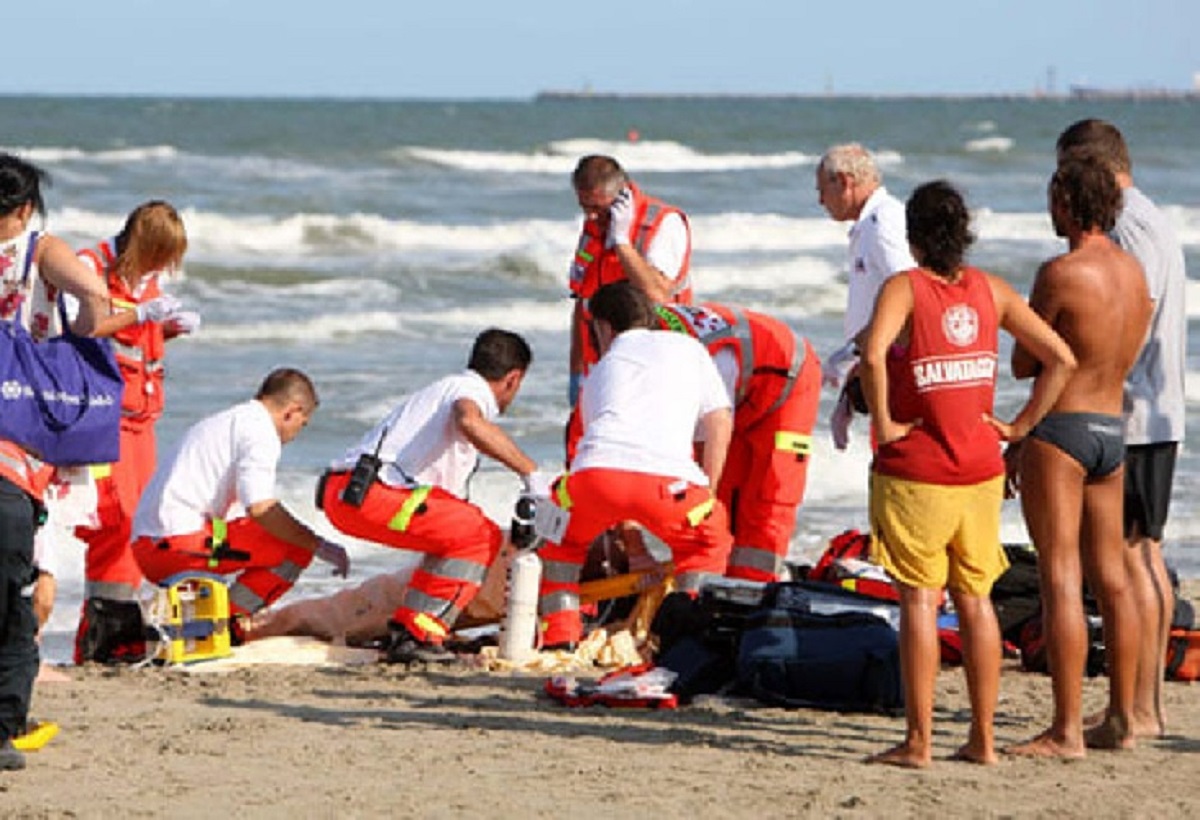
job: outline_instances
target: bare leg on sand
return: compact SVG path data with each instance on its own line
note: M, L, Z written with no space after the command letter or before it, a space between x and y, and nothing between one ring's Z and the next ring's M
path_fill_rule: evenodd
M1141 626L1137 604L1128 579L1121 507L1124 488L1124 467L1109 475L1088 481L1084 489L1084 515L1081 536L1082 556L1089 585L1098 601L1103 621L1109 680L1109 705L1104 721L1084 733L1085 742L1091 748L1130 749L1136 744L1133 730L1135 685L1137 675Z
M963 640L964 666L971 703L972 717L967 743L957 750L952 759L987 765L994 764L998 760L994 744L994 717L1000 686L1001 643L998 623L989 597L972 596L951 591Z
M906 735L904 742L890 749L867 758L865 762L911 768L925 768L932 762L932 737L933 703L940 658L938 646L936 621L939 593L937 589L912 587L899 583L901 615L899 639L902 677L905 695Z
M1084 468L1056 447L1036 439L1027 439L1022 447L1021 500L1027 527L1038 552L1045 639L1054 700L1054 715L1050 727L1030 740L1006 749L1009 754L1040 757L1083 758L1086 754L1082 726L1082 684L1087 654L1087 631L1082 602L1082 567L1079 539L1083 507Z

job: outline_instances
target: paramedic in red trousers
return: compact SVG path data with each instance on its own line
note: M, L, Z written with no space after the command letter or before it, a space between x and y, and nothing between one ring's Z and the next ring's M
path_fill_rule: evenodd
M522 477L526 492L545 496L550 481L494 421L513 403L532 360L532 351L521 335L493 327L480 333L474 341L465 371L442 378L409 396L329 468L318 492L324 514L339 531L368 541L424 554L389 625L388 663L446 662L456 657L443 643L455 622L477 594L490 564L496 559L505 538L498 525L468 499L469 482L482 452ZM379 459L377 474L366 473L357 494L351 483L357 466L374 457Z
M844 450L849 444L849 429L856 409L864 410L860 400L861 388L857 373L858 351L862 334L871 316L877 295L884 282L897 273L916 267L906 238L904 205L883 187L881 172L872 154L856 142L829 147L816 168L816 186L820 202L832 219L839 222L854 221L849 233L847 281L848 290L847 305L843 320L844 344L825 358L823 367L825 383L840 391L829 423L836 449Z
M25 731L34 679L38 671L37 624L32 599L35 574L33 559L35 533L44 522L42 498L54 469L11 441L0 439L0 770L24 769L25 757L10 741ZM34 338L44 338L54 331L56 293L71 293L80 303L71 331L79 335L90 335L108 308L106 284L89 271L62 239L29 229L33 214L45 215L41 186L47 177L42 170L13 155L0 153L0 321L21 322Z
M821 388L821 364L808 339L798 338L786 324L762 313L730 306L707 303L698 306L660 305L657 310L664 329L686 332L708 348L734 407L732 438L716 495L728 511L734 542L726 574L730 577L756 581L775 581L781 578L799 505L803 498Z
M571 178L584 219L578 245L569 271L569 287L575 302L571 321L569 403L574 408L582 379L599 357L588 333L588 300L605 284L628 279L655 303L689 303L693 300L690 273L691 238L687 217L680 209L643 193L612 156L590 155L580 159Z
M590 544L601 533L619 522L635 521L663 540L672 552L678 590L695 593L707 578L724 576L732 544L727 513L712 490L720 481L732 429L731 401L711 356L701 343L683 334L661 332L651 299L629 281L605 285L593 296L591 323L601 357L580 393L579 412L583 432L566 475L556 482L550 498L570 516L563 533L538 533L550 541L538 552L544 564L539 604L543 648L571 648L583 637L579 605L579 577ZM699 465L695 459L692 440L697 433L705 443Z
M880 291L862 349L862 378L877 447L872 466L870 494L873 557L896 582L900 597L900 655L907 727L904 741L868 761L907 767L925 767L932 762L933 703L940 660L936 624L942 588L948 588L959 619L972 715L968 738L954 757L982 764L995 763L994 714L1000 687L1001 644L999 628L990 598L992 584L1008 566L999 535L1005 476L1000 440L1020 440L1045 416L1067 383L1076 364L1069 347L1004 280L965 264L965 254L973 239L967 205L954 187L941 180L918 186L906 203L907 235L920 267L888 279ZM1000 327L1011 333L1041 366L1030 395L1010 425L993 418Z
M282 446L292 441L308 423L319 402L313 382L301 371L282 367L269 373L253 398L196 422L154 473L137 507L133 528L133 553L147 579L156 584L182 571L205 571L230 576L229 598L232 616L254 614L286 593L315 557L333 565L335 573L345 577L350 565L345 549L318 536L277 500L275 482ZM232 518L237 504L246 514ZM235 625L234 640L240 639L240 631Z
M164 341L195 330L199 324L199 314L183 310L178 299L160 291L160 276L179 270L188 244L183 222L174 207L164 201L149 201L137 207L128 217L120 234L78 254L106 281L112 301L111 312L101 320L96 335L111 337L124 381L120 435L120 461L91 467L97 490L96 525L76 527L75 534L86 545L84 603L76 639L75 662L113 660L123 656L139 661L143 653L141 616L137 596L143 577L130 546L132 522L138 500L157 463L155 425L164 410Z

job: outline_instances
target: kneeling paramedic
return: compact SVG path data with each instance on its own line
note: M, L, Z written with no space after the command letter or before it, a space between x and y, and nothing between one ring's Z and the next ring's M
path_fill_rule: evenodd
M298 370L283 368L269 373L254 398L201 420L188 430L173 453L157 468L138 505L133 526L133 553L147 579L156 584L181 571L202 571L235 576L229 591L231 615L250 615L272 603L290 589L314 557L333 565L336 574L346 576L350 562L343 547L323 539L291 514L275 496L275 476L283 444L291 442L307 424L319 401L310 378ZM246 516L228 519L235 502L246 510ZM233 640L240 640L236 619Z
M732 430L731 402L710 354L694 337L660 331L652 302L626 280L601 287L591 301L591 326L601 357L581 391L577 417L583 432L573 452L569 473L556 482L550 497L558 510L557 527L547 526L538 533L549 542L538 552L544 564L539 603L543 648L570 648L583 637L578 595L580 572L590 544L602 532L623 521L636 521L665 542L672 552L678 590L695 593L706 579L724 575L732 544L726 511L711 489L719 482ZM698 431L705 442L700 465L694 459L693 436Z
M317 489L318 504L337 530L364 540L425 554L389 624L388 663L443 662L455 657L443 644L452 626L478 592L488 568L501 549L504 537L498 525L467 499L469 481L481 452L521 475L526 491L544 496L549 478L536 471L536 465L493 420L514 401L533 356L527 341L513 332L492 328L477 335L465 370L438 380L409 396L331 466Z

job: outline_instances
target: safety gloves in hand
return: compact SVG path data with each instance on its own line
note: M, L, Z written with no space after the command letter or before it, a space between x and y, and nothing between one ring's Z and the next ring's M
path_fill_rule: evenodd
M318 546L314 553L315 558L333 566L333 575L345 578L349 575L350 561L346 550L341 546L325 539L321 538Z
M165 324L168 331L175 336L191 334L198 330L201 324L201 317L199 313L195 311L185 311L181 310L166 320Z
M837 389L841 387L850 372L858 362L858 356L855 343L851 340L825 358L822 362L822 380L824 385Z
M837 450L842 451L846 449L849 443L849 430L854 414L849 394L846 390L841 390L833 412L830 419L830 425L833 441Z
M606 246L610 248L624 244L630 244L634 217L634 203L632 190L626 186L618 195L609 209L610 220Z
M550 496L552 486L557 477L556 475L538 470L522 476L523 490L522 495L545 498Z
M158 297L136 305L136 312L138 323L143 323L148 321L161 323L177 315L182 308L182 304L178 298L168 294L164 294Z

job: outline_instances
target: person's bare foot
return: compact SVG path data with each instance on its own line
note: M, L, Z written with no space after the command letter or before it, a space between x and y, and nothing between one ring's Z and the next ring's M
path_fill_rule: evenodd
M1129 722L1115 716L1109 716L1099 724L1084 731L1084 742L1088 748L1116 750L1130 750L1136 747L1135 733L1131 729Z
M1158 738L1166 736L1166 727L1159 719L1135 712L1131 727L1134 737ZM1107 709L1100 709L1085 718L1084 723L1085 730L1091 730L1100 726L1105 720L1108 714Z
M949 760L967 762L982 765L994 765L998 763L999 759L993 748L981 749L977 749L972 744L968 743L960 747L954 754L950 756Z
M55 683L70 682L71 678L56 667L45 663L40 663L38 673L34 683Z
M1081 740L1076 743L1071 743L1055 738L1048 729L1027 742L1007 747L1004 752L1011 755L1026 757L1074 759L1083 759L1086 755L1086 748Z
M891 749L868 757L864 762L871 764L879 764L895 766L905 768L924 768L930 765L933 757L929 751L922 752L911 747L907 744L899 744Z

